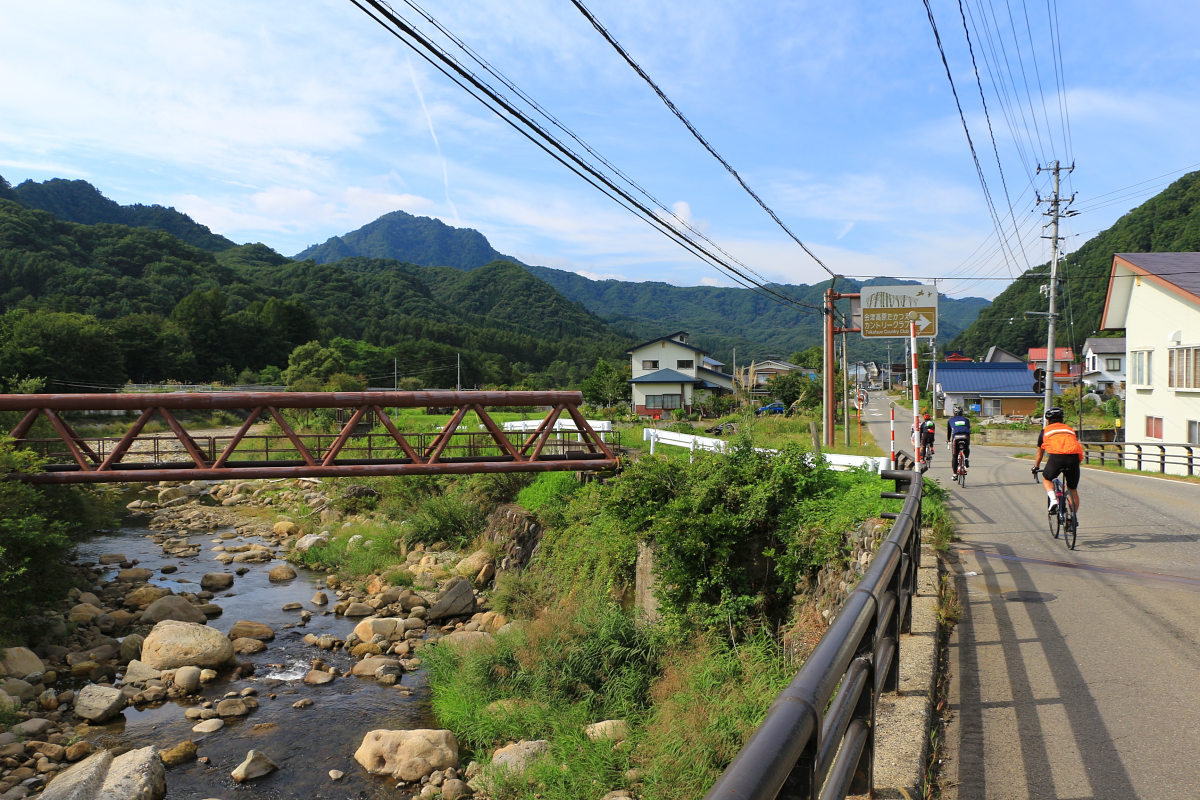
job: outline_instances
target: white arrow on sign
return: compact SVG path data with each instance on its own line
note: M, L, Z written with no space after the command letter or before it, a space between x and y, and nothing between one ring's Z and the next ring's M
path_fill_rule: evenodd
M926 317L922 314L917 317L918 329L923 330L929 327L932 321Z

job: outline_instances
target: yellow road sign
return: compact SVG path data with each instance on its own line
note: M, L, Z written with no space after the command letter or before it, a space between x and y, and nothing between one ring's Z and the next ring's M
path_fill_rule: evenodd
M938 331L937 294L935 289L917 284L864 287L861 291L861 330L864 338L881 337L905 337L910 335L910 322L915 322L917 335L923 337L936 336Z

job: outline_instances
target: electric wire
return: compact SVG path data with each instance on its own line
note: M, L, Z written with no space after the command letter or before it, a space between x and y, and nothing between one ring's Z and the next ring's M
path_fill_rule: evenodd
M527 139L617 203L638 216L689 252L725 274L735 282L768 299L809 311L822 313L821 307L799 301L751 278L728 261L714 254L670 224L615 183L613 179L582 158L517 108L507 99L430 40L381 0L350 0L353 4L456 84L474 97Z
M741 186L793 241L833 278L838 277L823 261L814 254L744 180L728 161L719 154L715 149L667 96L664 92L588 9L580 0L571 0L572 3L600 34L621 56L626 62L653 90L660 99L684 125L699 143L730 173Z

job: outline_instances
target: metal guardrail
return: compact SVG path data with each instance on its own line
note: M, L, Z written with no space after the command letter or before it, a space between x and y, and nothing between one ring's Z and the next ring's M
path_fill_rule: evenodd
M1090 464L1095 458L1102 466L1109 463L1141 471L1156 471L1166 475L1169 467L1179 467L1179 471L1171 470L1172 474L1185 474L1192 477L1200 472L1200 444L1191 443L1128 442L1083 442L1085 462Z
M918 472L885 469L880 475L895 482L896 490L882 496L906 500L900 513L887 515L895 520L891 534L882 542L868 570L798 674L777 697L760 726L706 796L704 800L836 800L873 791L875 712L881 693L897 691L899 674L899 637L911 624L910 598L916 593L916 577L920 562L920 533L922 517L922 479Z

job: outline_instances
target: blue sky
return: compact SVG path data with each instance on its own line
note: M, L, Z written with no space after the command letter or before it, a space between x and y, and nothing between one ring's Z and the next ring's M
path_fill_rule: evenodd
M1023 268L1050 258L1033 193L1049 193L1049 176L1034 171L1057 158L1077 165L1063 186L1081 212L1063 227L1068 253L1200 161L1195 131L1200 129L1200 3L1011 0L1005 8L964 0L1004 179L989 139L957 2L930 1L996 212L1025 241L1004 258L922 2L721 2L717 0L589 0L588 7L793 232L839 275L948 278L940 287L953 295L995 296ZM567 171L347 2L48 0L5 6L0 26L0 174L13 183L57 177L86 179L115 201L171 205L237 242L260 241L288 255L398 209L481 231L497 249L525 261L599 277L720 285L731 282ZM475 0L425 5L425 10L657 199L761 276L779 282L812 283L828 277L701 147L568 0ZM975 37L989 14L1008 40L1005 49ZM1049 27L1052 13L1061 32L1061 97ZM1011 87L1007 102L995 95L990 75ZM392 7L413 20L415 12L398 0Z

